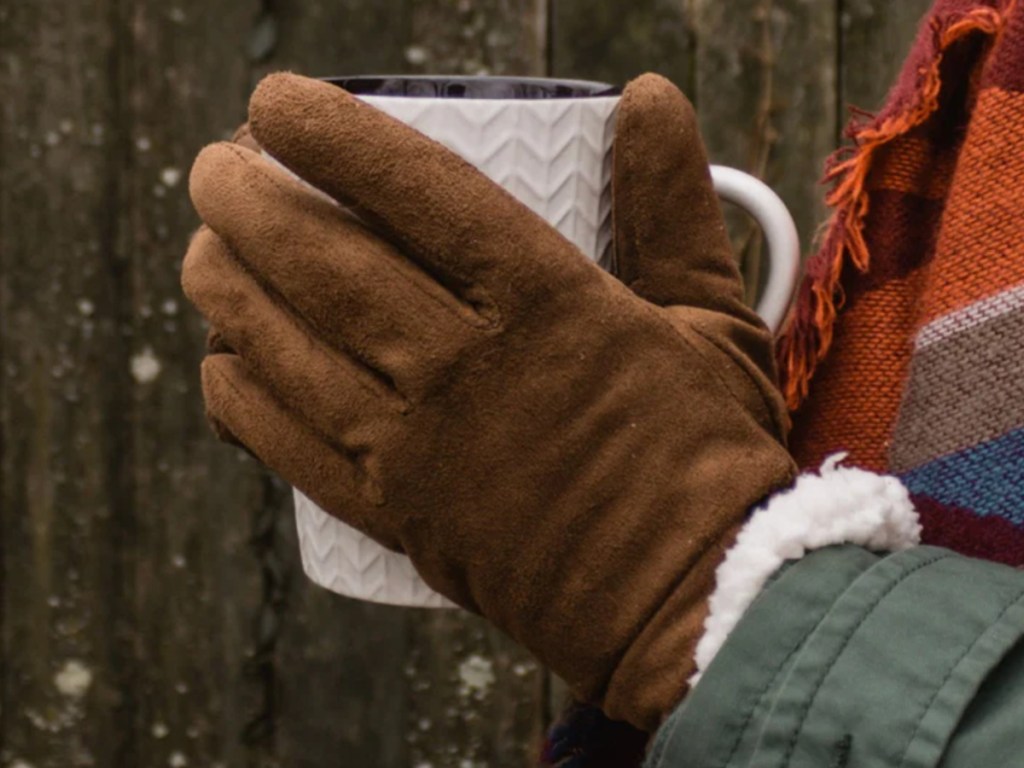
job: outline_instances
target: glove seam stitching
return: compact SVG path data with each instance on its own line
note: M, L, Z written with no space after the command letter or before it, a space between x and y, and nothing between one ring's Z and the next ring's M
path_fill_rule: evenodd
M767 395L757 378L728 348L695 324L691 324L694 332L713 346L732 363L734 367L738 368L753 387L757 394L762 412L762 423L768 423L773 427L776 434L781 436L785 434L784 426L772 408ZM730 387L726 384L731 396L743 407L743 402ZM720 377L725 384L725 377Z
M342 444L335 444L331 437L323 434L316 428L297 415L291 414L298 422L311 431L329 448L340 455L353 471L353 479L359 481L351 486L348 490L374 505L379 506L375 499L366 497L359 486L368 485L372 491L382 496L382 492L376 480L366 469L362 462L355 458L358 454ZM215 366L211 366L210 372L233 392L238 401L248 404L248 398L227 374ZM267 395L280 406L281 404L271 388L267 388ZM358 525L365 529L374 527L371 525L367 526L361 518ZM355 526L354 522L347 524ZM263 463L263 459L258 459Z

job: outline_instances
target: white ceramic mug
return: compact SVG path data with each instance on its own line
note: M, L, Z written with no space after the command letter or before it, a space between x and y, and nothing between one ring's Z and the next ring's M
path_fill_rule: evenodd
M458 153L544 218L604 269L614 269L611 224L611 152L619 94L610 86L599 83L535 79L453 77L364 77L330 79L374 106L408 124ZM447 607L453 604L424 584L407 557L391 551L327 513L297 489L293 492L303 567L312 581L339 594L377 602L418 607ZM749 211L764 231L770 262L769 280L757 310L772 330L780 325L795 287L799 266L799 245L795 225L785 205L771 189L750 175L731 168L711 166L712 179L719 196Z

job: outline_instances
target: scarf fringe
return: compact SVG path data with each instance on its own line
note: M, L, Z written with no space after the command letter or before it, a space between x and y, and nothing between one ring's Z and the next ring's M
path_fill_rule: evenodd
M979 8L961 16L932 19L931 28L935 39L933 56L929 66L921 69L915 100L908 107L880 121L862 110L854 110L854 118L844 133L854 144L834 152L827 162L823 184L833 185L826 197L826 204L833 209L821 249L808 263L795 306L778 341L778 357L782 389L789 409L795 411L808 395L811 377L831 347L835 322L845 297L840 280L843 267L847 260L863 274L869 270L871 258L864 236L864 225L871 204L866 182L878 154L884 146L922 124L937 111L942 86L940 68L945 52L958 41L975 32L996 36L1001 31L1016 0L1011 0L1001 9Z

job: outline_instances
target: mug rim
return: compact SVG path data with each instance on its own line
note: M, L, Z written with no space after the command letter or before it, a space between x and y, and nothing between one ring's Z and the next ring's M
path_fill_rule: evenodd
M365 74L332 76L320 78L324 81L343 88L356 96L415 98L446 98L472 100L492 100L505 99L529 101L534 100L594 98L621 96L621 88L605 82L565 78L530 77L475 75L411 75ZM404 92L376 92L380 88L390 80L397 85L412 83L434 84L446 87L444 93ZM474 88L472 93L449 91L446 86L479 86L483 84L492 84L496 86L519 86L532 92L510 92L480 93L480 88Z

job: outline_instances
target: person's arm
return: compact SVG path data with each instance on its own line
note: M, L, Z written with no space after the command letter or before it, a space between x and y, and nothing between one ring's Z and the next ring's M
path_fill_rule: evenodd
M748 609L698 683L660 728L645 765L651 768L769 765L790 766L941 766L953 768L1017 765L1024 742L1019 723L1024 707L1024 574L1007 566L961 557L947 550L921 546L887 556L849 545L819 549L785 567Z
M791 491L778 494L753 516L720 567L707 632L698 647L698 682L656 733L645 768L688 768L757 766L900 766L957 768L1016 765L1024 747L1024 732L1019 727L1024 703L1024 572L1001 565L967 558L943 549L913 545L918 527L907 493L896 478L839 467L830 459L819 476L803 475Z

